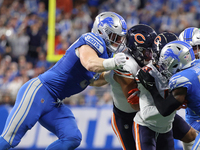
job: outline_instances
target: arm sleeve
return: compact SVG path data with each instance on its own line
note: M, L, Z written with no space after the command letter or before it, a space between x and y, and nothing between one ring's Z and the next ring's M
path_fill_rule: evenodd
M176 100L172 94L171 94L165 99L160 95L156 87L155 87L150 90L152 91L149 91L151 94L154 100L155 105L161 115L164 116L164 117L169 115L177 109L181 104L180 102Z

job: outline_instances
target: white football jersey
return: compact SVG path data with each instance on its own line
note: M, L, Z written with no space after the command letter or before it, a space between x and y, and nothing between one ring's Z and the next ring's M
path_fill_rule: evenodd
M109 83L110 83L114 105L120 110L124 112L129 113L135 112L137 111L133 109L127 101L127 99L125 97L121 87L120 84L115 81L113 77L114 77L114 74L128 78L130 78L134 79L135 76L137 72L140 68L136 61L135 61L133 57L126 53L127 60L126 63L123 67L123 69L112 70L105 74L105 80Z
M140 111L138 111L134 119L135 122L143 126L146 126L152 130L159 133L165 133L171 130L172 126L172 122L173 122L176 111L173 112L173 113L166 117L163 117L158 111L154 103L154 101L150 93L142 84L138 83L138 88L140 91L140 97L139 101L140 107ZM149 72L155 79L156 86L158 90L162 97L165 97L165 93L168 93L168 83L167 79L163 76L161 74L155 67L151 62L150 64L146 65L151 68L151 71Z

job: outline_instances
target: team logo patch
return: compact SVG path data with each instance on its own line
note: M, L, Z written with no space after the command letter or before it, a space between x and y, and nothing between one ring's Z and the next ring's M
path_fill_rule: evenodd
M86 37L85 35L85 39L88 44L93 47L101 53L103 53L104 49L100 42L102 42L98 40L98 39L91 35L87 35Z

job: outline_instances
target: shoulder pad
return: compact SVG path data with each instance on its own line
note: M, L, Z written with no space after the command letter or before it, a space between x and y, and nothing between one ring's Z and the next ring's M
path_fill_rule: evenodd
M85 41L87 45L91 46L94 50L100 54L103 54L106 49L106 47L105 43L101 37L93 33L87 33L82 36L82 37Z

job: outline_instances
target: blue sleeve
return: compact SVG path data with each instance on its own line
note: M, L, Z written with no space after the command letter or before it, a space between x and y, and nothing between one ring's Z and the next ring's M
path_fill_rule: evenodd
M85 41L86 44L90 46L96 51L99 56L104 54L107 53L106 46L104 41L101 37L96 35L93 33L85 33L87 34L83 34L81 37L81 39Z
M171 78L169 82L169 86L171 91L174 89L178 88L179 87L186 87L189 91L192 85L192 82L191 84L190 79L185 76L180 74L177 74Z

